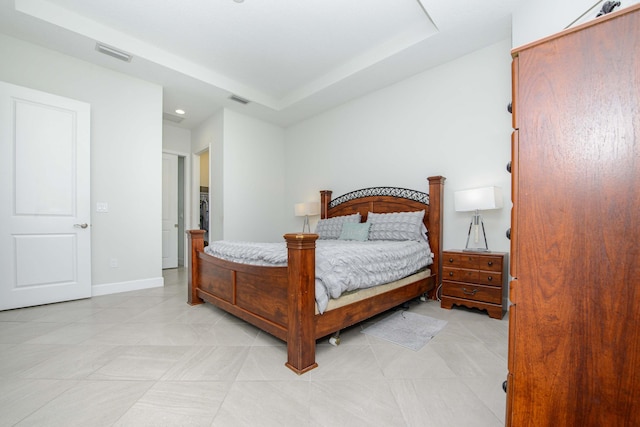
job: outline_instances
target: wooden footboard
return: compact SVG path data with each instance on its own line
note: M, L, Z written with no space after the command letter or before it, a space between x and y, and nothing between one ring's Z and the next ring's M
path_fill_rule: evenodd
M200 304L206 301L248 322L286 342L288 351L288 359L286 365L296 373L301 374L317 366L315 359L315 342L316 338L314 318L315 314L315 242L319 236L315 234L288 234L284 235L288 250L288 267L268 267L239 264L215 258L204 253L204 230L189 230L190 249L188 257L188 264L190 272L188 279L188 304L193 305Z

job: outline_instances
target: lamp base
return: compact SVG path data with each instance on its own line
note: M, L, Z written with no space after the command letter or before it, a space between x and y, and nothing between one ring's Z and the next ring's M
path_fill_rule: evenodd
M472 217L469 229L466 243L464 251L475 252L485 252L489 251L486 236L484 225L482 218L477 209ZM474 241L475 245L469 246L472 229L474 229ZM480 239L480 228L482 231L482 242ZM477 246L483 242L484 242L484 246Z

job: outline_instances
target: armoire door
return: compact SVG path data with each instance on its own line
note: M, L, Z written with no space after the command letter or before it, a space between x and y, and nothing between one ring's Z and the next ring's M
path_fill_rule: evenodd
M517 227L512 233L512 303L510 326L508 406L507 423L512 426L625 426L640 425L640 267L640 110L640 12L640 7L635 6L514 51L515 139L512 169L514 173L514 217Z

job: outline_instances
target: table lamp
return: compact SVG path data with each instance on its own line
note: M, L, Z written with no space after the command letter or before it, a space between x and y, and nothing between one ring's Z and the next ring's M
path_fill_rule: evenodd
M294 208L295 210L295 216L305 216L302 233L305 233L305 228L310 234L309 216L320 215L320 202L306 202L304 203L296 203Z
M479 188L457 191L455 192L454 197L455 210L459 212L474 211L469 228L465 250L470 251L489 251L488 247L484 225L480 212L482 210L500 209L503 205L502 192L500 187L483 187ZM472 229L473 231L473 239L470 244ZM482 241L480 238L480 228L482 231Z

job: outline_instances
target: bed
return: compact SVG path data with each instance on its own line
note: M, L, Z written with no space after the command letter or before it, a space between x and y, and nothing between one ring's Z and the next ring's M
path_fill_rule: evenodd
M187 230L190 246L188 254L188 304L193 305L208 302L282 340L287 343L287 361L285 365L299 375L317 367L315 359L316 340L325 337L413 299L426 295L432 299L441 279L442 261L442 203L445 178L440 176L429 177L429 193L391 187L377 187L354 191L332 200L332 191L320 191L321 219L342 217L359 213L364 223L369 212L380 214L388 213L425 211L423 222L428 230L428 241L433 259L429 269L390 283L347 295L332 302L322 314L318 311L315 298L316 250L317 233L293 233L284 235L287 253L287 265L279 267L248 265L214 257L204 252L204 230Z

